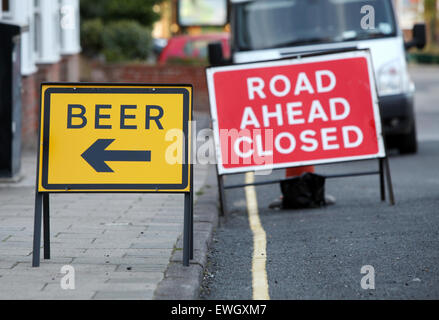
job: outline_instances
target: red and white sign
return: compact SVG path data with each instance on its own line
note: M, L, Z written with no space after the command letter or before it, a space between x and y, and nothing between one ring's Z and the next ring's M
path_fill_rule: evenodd
M366 51L356 51L303 58L220 67L207 68L207 78L214 131L219 174L233 173L355 160L378 158L385 156L379 109L370 54Z

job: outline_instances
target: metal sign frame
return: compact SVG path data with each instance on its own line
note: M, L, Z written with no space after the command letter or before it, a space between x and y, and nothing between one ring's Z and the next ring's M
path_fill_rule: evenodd
M50 259L50 193L170 193L184 193L183 263L184 266L189 266L190 261L193 257L193 171L191 141L192 141L190 123L193 118L193 86L189 84L161 84L117 83L81 83L59 82L42 82L40 90L40 103L39 146L37 156L36 183L35 196L34 219L33 249L32 266L39 267L40 263L41 231L43 223L43 237L44 259ZM72 185L52 186L42 182L47 181L47 172L48 166L47 157L49 150L49 145L50 99L44 99L44 109L42 105L43 97L43 86L52 86L72 86L72 88L47 88L44 94L64 92L71 93L92 92L113 93L117 92L116 88L131 87L144 87L152 93L178 93L184 95L183 112L183 126L184 140L182 146L184 150L184 162L182 166L182 185L177 185L148 184L144 185L106 185L93 186L87 185L82 186ZM44 189L40 190L40 177ZM93 89L89 86L101 87L98 89ZM181 87L191 88L189 92ZM45 187L54 187L53 191ZM44 160L41 166L40 160ZM131 90L134 92L139 90Z
M217 161L217 174L221 215L225 216L227 212L227 204L225 190L229 189L240 188L253 185L254 186L273 184L291 180L296 177L290 178L270 180L250 183L230 185L226 185L224 177L228 175L240 174L257 170L265 170L269 169L276 170L284 169L288 167L307 165L341 163L363 161L374 159L378 160L378 170L374 171L357 172L329 175L325 175L326 179L371 175L379 175L380 193L381 201L386 201L386 179L390 204L394 205L395 201L388 157L387 147L382 132L383 124L379 108L374 108L375 116L378 132L378 144L382 145L381 149L376 155L372 156L331 160L310 161L306 163L285 164L255 167L245 167L234 170L225 170L220 162L221 156L220 142L218 132L216 98L215 99L212 68L220 68L224 70L233 69L238 65L231 64L218 67L210 67L206 68L206 74L209 92L210 108L214 131L216 157ZM378 100L378 93L375 85L376 81L373 69L373 63L368 49L345 48L323 52L299 54L281 59L258 62L254 62L239 64L240 67L245 68L253 66L264 66L270 63L282 65L288 60L292 61L299 62L301 58L309 58L325 56L333 54L364 52L368 53L368 70L372 92L373 103Z

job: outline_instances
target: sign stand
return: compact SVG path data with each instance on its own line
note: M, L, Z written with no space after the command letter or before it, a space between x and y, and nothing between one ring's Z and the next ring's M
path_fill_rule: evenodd
M383 125L379 108L379 99L376 87L371 55L368 50L347 50L313 53L270 61L265 61L209 67L206 71L212 120L216 150L218 184L221 214L225 215L227 211L225 190L250 186L274 184L295 179L296 177L255 182L247 184L226 185L224 180L227 175L271 169L275 170L308 165L330 164L369 160L373 159L378 160L378 169L373 171L326 175L326 179L368 175L379 175L381 201L386 201L386 182L390 205L394 205L395 201L386 146L382 132ZM250 157L255 156L272 156L273 163L263 165ZM249 159L248 163L228 163L229 156L233 159ZM264 143L273 138L275 142L265 150ZM264 138L264 128L271 129L270 137ZM289 140L289 147L282 146L281 141ZM334 144L334 140L342 139L343 143ZM228 145L231 137L233 148ZM332 152L322 153L327 150Z
M33 259L32 266L35 267L39 266L40 254L41 233L42 211L42 201L43 203L42 197L43 199L42 194L37 191L36 190L35 199L35 204L34 223L33 246Z
M217 170L218 185L219 191L220 208L220 212L221 216L225 216L225 215L227 211L226 202L225 191L224 182L224 178L222 174L221 176Z
M193 241L194 235L193 227L194 221L194 205L193 186L193 173L194 173L193 169L193 165L191 162L190 167L191 176L190 183L190 198L191 196L190 203L190 214L191 218L190 227L190 246L189 251L191 261L194 257L194 239ZM188 261L185 265L185 266L189 266Z
M183 257L183 265L188 267L194 256L193 223L193 208L194 204L193 187L193 168L190 145L191 141L189 125L193 117L192 85L163 85L127 84L43 83L41 93L44 103L41 103L40 138L40 146L38 151L35 198L32 267L39 267L40 263L41 235L43 227L43 241L44 259L50 259L50 193L92 193L96 192L147 193L184 193ZM75 94L86 93L80 97L86 97L87 93L99 93L121 95L128 94L149 95L160 99L175 95L183 96L182 114L180 120L181 129L185 137L181 146L185 150L182 166L181 176L171 176L176 182L169 184L164 184L157 181L144 181L144 184L134 183L118 184L84 185L67 183L62 187L50 185L47 181L47 170L50 170L50 163L47 156L51 152L62 152L66 149L56 149L50 152L49 145L50 135L55 134L50 131L50 117L46 114L50 108L50 94ZM100 152L102 159L90 158L86 155L91 148L82 154L78 153L78 159L88 162L95 172L114 172L104 161L145 161L145 151L125 151L105 150L115 139L102 139L100 136L92 146L102 142L108 144ZM162 109L159 115L147 115L147 119L156 124L159 130L163 129L159 119L167 109ZM124 115L124 119L136 119L133 114ZM84 106L94 105L94 101L90 102L84 102ZM126 154L133 155L132 159L126 160ZM147 151L149 156L147 161L151 161L151 151ZM144 137L136 135L136 139L146 139ZM133 129L132 127L125 125L124 129ZM148 180L149 178L148 172L143 173ZM85 112L80 115L73 115L82 118ZM107 120L111 117L109 115L105 115ZM156 109L161 107L153 105ZM132 105L127 107L134 109ZM62 136L59 132L57 136ZM148 125L147 129L151 129Z
M50 217L49 212L50 214L49 199L49 194L44 192L43 197L43 222L44 242L44 259L50 259Z
M394 195L392 182L391 177L390 168L387 156L383 161L384 161L386 177L387 179L387 183L389 195L390 203L391 205L395 205L395 200ZM383 185L383 201L385 200L384 187Z
M190 164L191 177L190 180L190 192L184 193L184 218L183 239L183 266L189 266L189 262L193 257L193 164Z
M49 260L51 256L50 251L50 220L49 193L43 193L36 191L35 200L34 226L33 245L32 267L39 267L40 263L41 232L42 226L42 220L43 222L43 239L44 259ZM193 205L194 201L193 194L193 179L191 178L190 191L184 193L184 220L183 243L183 265L188 266L193 257ZM192 178L193 175L193 166L191 165L190 172Z

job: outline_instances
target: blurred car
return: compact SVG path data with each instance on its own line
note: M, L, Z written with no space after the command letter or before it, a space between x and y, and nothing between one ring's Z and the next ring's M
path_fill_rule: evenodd
M159 56L163 50L166 46L168 42L168 39L162 38L153 38L153 51L156 56Z
M193 35L184 35L172 37L168 42L166 46L162 51L158 59L158 64L165 64L171 61L185 61L183 60L194 61L207 62L208 56L207 48L209 43L218 42L222 43L223 53L225 57L230 57L230 48L229 41L230 37L228 33L205 33L207 34Z

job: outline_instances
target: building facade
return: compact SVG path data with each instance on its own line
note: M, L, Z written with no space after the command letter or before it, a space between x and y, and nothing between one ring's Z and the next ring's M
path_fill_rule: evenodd
M27 27L21 36L21 64L22 86L22 143L24 148L35 148L38 136L39 116L39 97L40 83L46 81L79 81L79 54L81 50L80 43L80 27L79 0L0 0L1 4L0 20L6 23L12 23Z
M401 29L406 30L411 30L414 24L419 23L424 21L424 0L394 0L395 5Z

